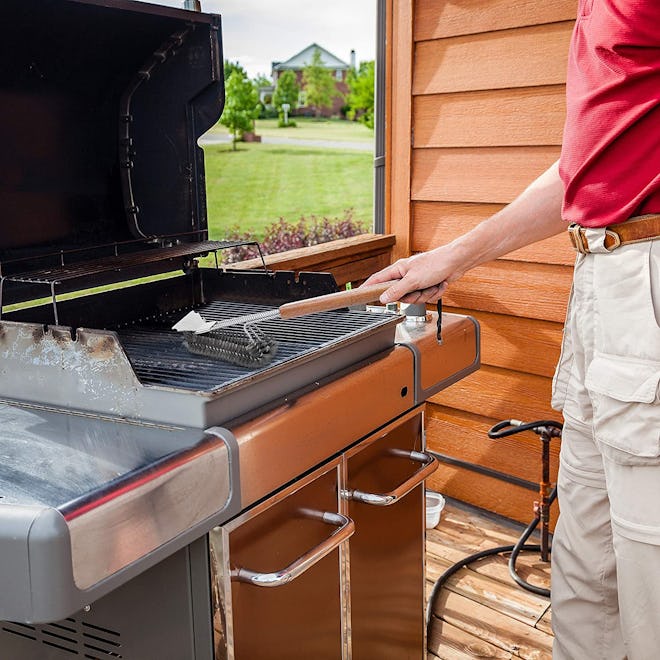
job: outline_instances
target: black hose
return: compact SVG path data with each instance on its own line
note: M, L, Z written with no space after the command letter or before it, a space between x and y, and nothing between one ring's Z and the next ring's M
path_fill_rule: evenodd
M427 639L430 635L430 629L435 606L441 592L442 588L449 578L461 569L474 562L493 555L513 551L516 545L509 545L507 546L501 546L478 552L464 558L450 567L436 580L427 604L426 616L427 634ZM540 546L529 546L522 549L533 549L540 550Z
M447 580L461 569L476 561L502 553L511 553L508 564L509 574L517 585L533 593L550 598L550 590L531 584L519 576L516 570L516 561L521 551L541 552L542 559L547 560L547 555L550 551L547 542L547 511L557 497L557 486L553 487L546 500L544 494L544 487L549 478L548 449L551 437L561 437L563 425L553 420L541 420L528 423L511 419L497 423L487 432L490 439L498 439L526 431L532 431L540 435L543 441L544 473L541 488L542 501L539 509L535 509L535 516L525 529L516 543L512 545L496 547L470 555L451 566L441 575L435 583L428 601L426 613L427 638L430 638L433 613L443 586ZM545 522L541 545L527 545L527 541L543 517Z
M541 596L550 597L550 590L529 583L518 575L515 564L521 551L528 551L539 552L542 548L537 544L528 545L526 542L537 527L540 519L536 516L527 526L516 543L512 545L502 546L489 549L467 556L448 568L438 579L435 583L428 601L426 613L427 639L430 635L434 610L443 586L447 580L461 569L476 561L495 555L510 552L511 554L508 564L509 574L518 585L527 590ZM556 499L557 490L555 486L548 497L548 505Z
M542 429L548 432L548 429L554 429L554 432L549 433L560 437L563 426L562 424L553 420L540 420L528 423L521 422L517 420L504 420L494 425L488 432L488 438L495 439L506 437L526 430L530 430L540 434Z

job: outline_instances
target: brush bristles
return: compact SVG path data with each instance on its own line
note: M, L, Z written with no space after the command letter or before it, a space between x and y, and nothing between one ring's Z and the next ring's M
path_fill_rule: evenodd
M242 329L243 333L238 333L227 330L216 330L205 334L185 333L184 344L189 352L221 360L240 366L248 368L257 368L267 366L277 353L278 343L255 326L245 325Z

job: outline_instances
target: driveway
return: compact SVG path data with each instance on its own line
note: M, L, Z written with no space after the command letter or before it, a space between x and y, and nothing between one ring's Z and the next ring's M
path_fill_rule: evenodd
M263 136L261 142L264 144L284 144L294 146L302 146L328 148L366 151L373 152L374 148L373 144L369 142L329 140L318 140L300 139L289 137L277 137ZM205 134L199 141L200 146L219 144L231 144L231 136L226 134L215 134Z

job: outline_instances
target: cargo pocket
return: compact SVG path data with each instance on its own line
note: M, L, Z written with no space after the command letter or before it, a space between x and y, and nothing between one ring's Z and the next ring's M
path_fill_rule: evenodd
M586 386L591 395L593 407L593 424L597 440L631 456L650 458L660 457L660 407L659 403L660 363L651 361L597 353L588 368L586 376Z
M658 284L660 269L660 241L651 241L623 246L609 254L594 254L594 278L593 285L594 307L594 319L596 324L595 349L598 354L654 364L657 370L660 360L660 291Z

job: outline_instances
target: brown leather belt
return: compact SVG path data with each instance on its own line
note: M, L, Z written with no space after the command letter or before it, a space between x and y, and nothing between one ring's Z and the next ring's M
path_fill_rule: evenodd
M605 228L604 246L609 252L623 245L651 240L660 238L660 214L650 214L642 216L633 217L625 222L609 226ZM568 226L569 237L574 248L578 252L583 254L590 253L586 228L574 223Z

